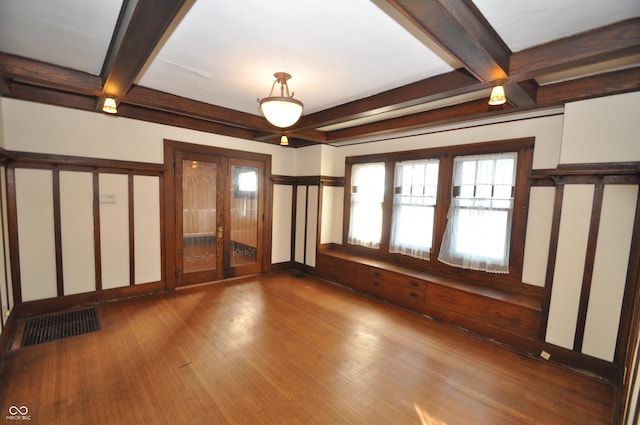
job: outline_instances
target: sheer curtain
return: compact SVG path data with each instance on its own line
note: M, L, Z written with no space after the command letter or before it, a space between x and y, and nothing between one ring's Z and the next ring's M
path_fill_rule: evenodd
M440 261L453 266L496 273L508 273L510 240L517 152L497 154L455 157L454 162L454 179L452 200L447 216L448 220L439 255Z
M349 243L377 249L380 245L382 222L382 205L384 198L385 176L385 165L382 161L378 163L354 164L351 170L351 197L350 220L348 239Z
M391 236L389 251L393 253L401 253L415 258L428 259L432 247L434 214L437 192L439 160L419 160L400 162L395 164L394 197Z

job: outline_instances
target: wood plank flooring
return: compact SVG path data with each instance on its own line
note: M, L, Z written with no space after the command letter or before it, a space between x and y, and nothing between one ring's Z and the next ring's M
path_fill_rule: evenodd
M282 272L225 283L189 288L172 293L104 304L98 307L102 331L11 351L6 357L0 384L0 420L4 420L10 406L28 406L31 424L331 424L413 424L417 425L502 424L612 424L615 390L611 386L538 360L526 358L431 320L321 282L287 272Z

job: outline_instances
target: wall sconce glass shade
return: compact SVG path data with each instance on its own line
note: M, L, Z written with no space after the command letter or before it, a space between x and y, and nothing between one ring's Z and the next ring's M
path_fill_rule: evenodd
M289 144L288 137L286 135L282 135L280 141L280 145L283 146L288 146Z
M261 110L266 119L274 126L282 128L290 127L298 121L303 111L303 103L298 100L293 98L294 93L289 94L289 90L287 81L292 75L282 72L274 73L276 79L273 84L269 97L259 100ZM280 84L280 96L273 96L273 92L276 84Z
M104 112L111 114L116 114L117 112L117 108L115 99L110 97L106 97L104 101L103 108L102 107L103 111Z
M497 85L499 86L494 86L491 92L490 98L488 103L490 104L488 105L501 105L505 103L506 103L506 97L504 89L505 88L501 85Z

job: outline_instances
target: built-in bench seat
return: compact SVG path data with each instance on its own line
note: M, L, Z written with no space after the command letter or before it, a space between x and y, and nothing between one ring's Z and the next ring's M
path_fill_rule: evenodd
M427 315L439 320L468 330L501 343L529 352L535 352L537 347L536 341L540 325L541 309L541 295L510 292L464 281L460 278L422 271L389 262L352 254L338 249L321 249L317 256L315 272L321 277L356 290Z

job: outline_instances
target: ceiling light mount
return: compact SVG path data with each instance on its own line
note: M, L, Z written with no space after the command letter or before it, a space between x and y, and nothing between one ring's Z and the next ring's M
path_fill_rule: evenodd
M293 98L294 94L292 91L290 95L287 81L291 78L290 74L283 72L277 72L273 75L276 79L273 84L269 96L258 101L262 112L266 119L273 125L277 127L284 128L290 127L298 121L303 111L303 102ZM274 90L277 84L280 84L280 96L274 96Z

